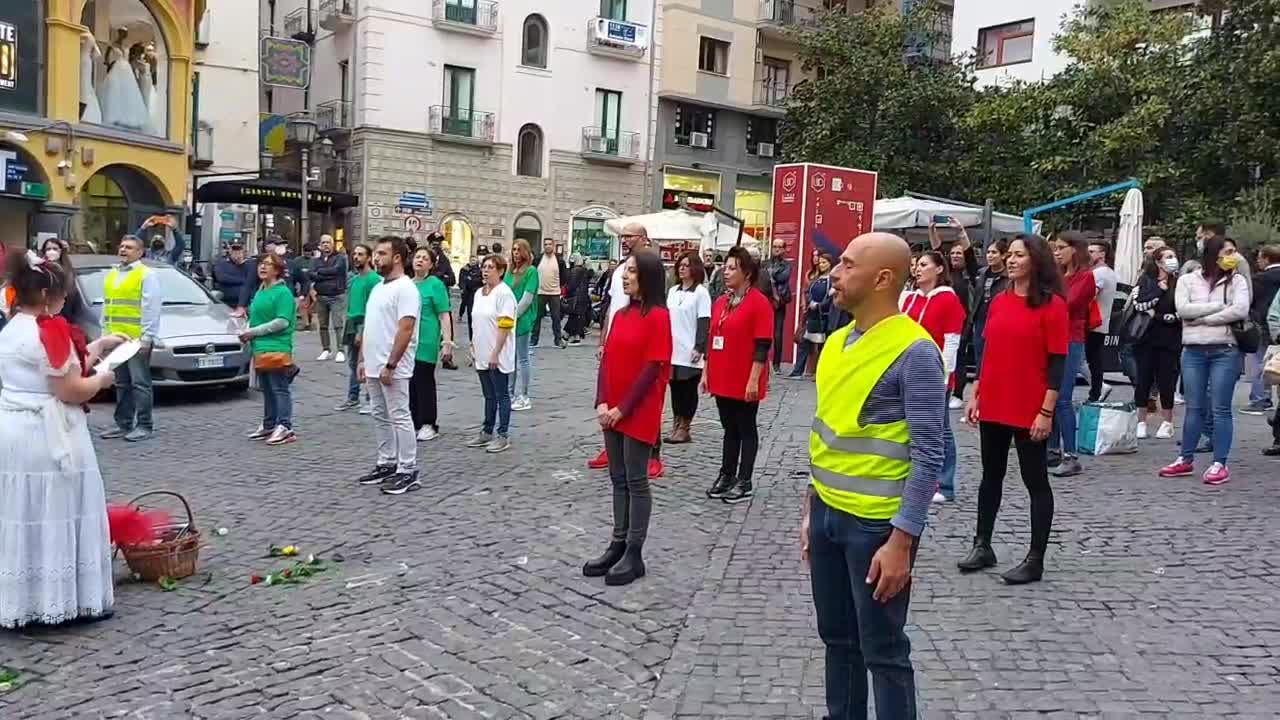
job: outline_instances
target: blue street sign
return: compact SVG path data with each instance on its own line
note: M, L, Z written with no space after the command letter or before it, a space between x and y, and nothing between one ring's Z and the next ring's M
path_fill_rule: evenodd
M402 192L397 205L404 208L413 208L425 210L431 208L431 202L430 198L426 193L412 192Z

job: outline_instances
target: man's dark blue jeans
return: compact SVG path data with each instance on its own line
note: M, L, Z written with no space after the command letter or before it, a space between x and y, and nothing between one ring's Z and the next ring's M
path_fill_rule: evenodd
M915 720L917 716L916 690L910 656L910 641L904 630L909 604L910 584L886 604L873 599L874 586L865 582L874 553L889 539L894 527L887 521L865 520L829 507L815 495L811 497L809 530L811 583L820 636L826 647L826 696L829 720L866 720L868 716L868 670L872 678L877 720Z

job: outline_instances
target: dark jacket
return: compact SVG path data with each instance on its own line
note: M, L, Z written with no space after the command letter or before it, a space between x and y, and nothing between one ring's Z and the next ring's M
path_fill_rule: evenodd
M980 334L985 326L988 310L993 298L1008 287L1008 277L1004 272L996 273L988 267L984 267L977 277L974 290L974 304L972 313L974 333Z
M459 279L459 286L462 297L465 300L474 296L475 292L483 285L483 279L482 270L478 263L469 263L462 268Z
M1275 297L1280 289L1280 266L1273 266L1253 276L1253 295L1251 303L1250 317L1263 332L1263 337L1268 339L1273 338L1280 332L1280 328L1271 328L1267 327L1266 319L1268 311Z
M310 284L318 296L335 297L343 294L347 291L348 263L345 254L334 252L327 256L323 255L313 260L310 275Z
M1167 289L1160 289L1158 280L1144 273L1139 278L1133 301L1134 309L1143 312L1149 312L1153 317L1146 333L1139 342L1140 345L1175 350L1182 346L1182 321L1177 315L1175 300L1177 276L1171 276Z
M569 271L566 292L567 306L571 313L586 314L591 307L592 272L590 268L580 264Z
M450 261L448 257L441 249L433 247L433 268L431 274L440 279L447 288L452 288L458 283Z
M769 279L770 296L775 308L783 308L790 304L792 297L791 281L793 265L790 260L782 259L771 259L765 263L765 271Z
M238 265L233 262L226 256L216 261L212 270L214 287L223 293L223 303L231 307L247 307L247 296L251 285L256 285L256 263L247 260Z
M314 265L315 259L307 256L298 256L290 259L287 264L287 270L291 279L291 289L295 297L305 297L309 294L312 287L312 269Z

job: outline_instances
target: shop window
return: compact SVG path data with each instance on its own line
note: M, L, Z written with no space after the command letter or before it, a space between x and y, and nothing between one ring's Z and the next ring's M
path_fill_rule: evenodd
M627 20L627 0L601 0L600 7L600 17L623 22Z
M38 114L41 109L41 98L44 86L43 62L40 56L44 31L43 8L47 3L29 0L25 2L4 2L4 10L0 14L0 109L27 114Z
M530 67L543 68L547 67L548 30L546 21L539 15L534 14L527 17L524 22L522 46L522 64Z
M681 105L676 107L675 128L675 144L680 145L685 145L702 148L714 148L716 111L712 109L690 105Z
M571 253L581 256L589 260L609 260L612 245L612 239L605 229L605 220L601 219L577 217L572 220Z
M159 137L167 137L170 71L167 45L157 23L141 0L94 0L86 4L80 21L88 30L81 40L79 105L81 122L108 126L116 129Z
M531 213L523 213L516 219L513 229L513 239L522 239L529 243L531 248L537 248L536 252L540 252L543 238L542 225L539 219Z
M699 70L722 75L728 75L728 60L730 43L709 37L700 36Z
M1032 62L1035 20L1031 19L1019 22L984 28L979 31L977 66L981 68L991 68L1028 62Z
M768 158L776 156L778 122L775 118L748 117L746 125L746 150L750 154Z
M542 177L542 155L543 137L542 132L536 124L527 124L521 128L518 139L517 175L535 177Z

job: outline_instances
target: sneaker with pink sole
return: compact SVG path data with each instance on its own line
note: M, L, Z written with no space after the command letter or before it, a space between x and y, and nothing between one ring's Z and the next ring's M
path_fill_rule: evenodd
M1215 486L1225 484L1230 478L1230 471L1224 464L1215 462L1206 471L1203 476L1203 483L1207 485L1211 485Z
M1187 458L1179 457L1174 462L1167 465L1160 469L1159 476L1165 478L1181 477L1193 475L1194 470L1194 466L1191 460Z

